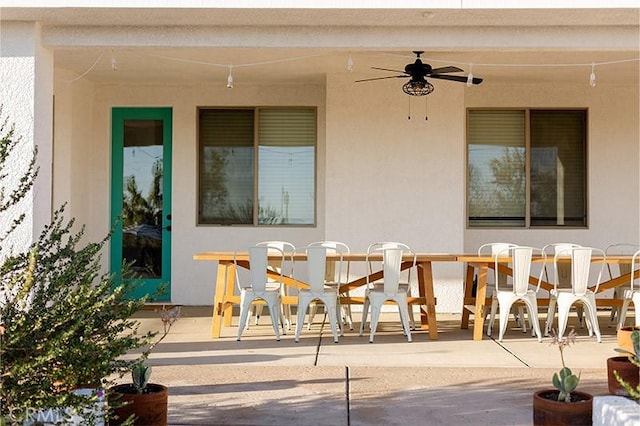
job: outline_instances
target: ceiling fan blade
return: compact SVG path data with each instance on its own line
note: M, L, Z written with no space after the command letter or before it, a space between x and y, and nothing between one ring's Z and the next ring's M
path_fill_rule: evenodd
M371 69L386 71L393 72L401 73L405 73L406 75L405 71L400 70L396 70L383 68L375 67L371 67Z
M408 78L408 76L406 75L395 75L397 76L393 76L381 77L373 78L357 80L354 82L361 82L378 80L396 78Z
M464 76L457 76L447 75L435 74L428 77L430 78L447 80L461 82L467 82L468 77ZM484 80L481 78L473 77L472 82L474 84L479 84Z
M447 66L445 67L435 68L431 70L431 73L434 74L448 73L455 72L463 72L463 70L457 67L453 66Z

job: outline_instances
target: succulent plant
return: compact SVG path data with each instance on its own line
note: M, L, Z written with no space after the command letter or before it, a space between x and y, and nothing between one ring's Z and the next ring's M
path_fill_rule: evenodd
M556 330L551 330L552 338L551 345L557 345L559 349L562 363L562 368L559 373L554 373L552 380L553 385L559 390L558 401L571 402L571 394L577 387L581 377L574 375L570 368L566 367L563 352L565 348L575 343L576 333L573 328L565 338L558 335Z

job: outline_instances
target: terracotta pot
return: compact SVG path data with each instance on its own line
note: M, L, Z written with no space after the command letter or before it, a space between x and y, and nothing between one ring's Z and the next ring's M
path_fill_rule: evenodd
M624 381L631 385L631 387L636 388L640 381L640 368L632 363L630 361L628 357L624 356L620 356L616 357L607 358L608 386L609 394L620 396L628 396L628 394L615 378L614 371L617 371L618 373Z
M640 330L640 326L628 326L622 327L617 331L617 342L618 346L617 347L628 351L632 353L634 352L633 348L633 344L631 340L631 333L635 330Z
M113 412L117 417L117 419L110 419L109 425L119 425L133 414L135 417L134 425L147 426L167 426L168 400L168 388L162 385L149 383L147 386L148 392L141 394L135 393L135 390L131 384L116 385L110 389L109 397L110 405L125 405L114 408Z
M593 395L584 392L576 391L571 393L572 397L572 402L558 402L557 398L559 391L555 389L546 389L534 393L533 398L533 424L537 426L550 425L560 426L563 425L592 425L592 417Z

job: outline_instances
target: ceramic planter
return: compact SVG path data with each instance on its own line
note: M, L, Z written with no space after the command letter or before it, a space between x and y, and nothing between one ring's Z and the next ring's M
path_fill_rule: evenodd
M640 326L627 326L625 327L621 327L617 332L617 347L625 350L632 353L634 352L633 345L631 338L631 333L635 330L640 330Z
M123 405L114 409L113 413L119 418L110 420L109 425L119 425L133 414L135 417L134 425L147 426L167 426L168 400L168 388L162 385L151 383L147 385L148 393L136 394L132 384L116 385L110 389L109 400L111 404Z
M534 393L533 398L533 425L538 426L555 425L553 426L570 425L574 426L583 425L592 425L592 420L593 395L583 392L577 391L571 392L572 398L572 402L557 401L557 397L559 392L557 389L546 389Z
M627 392L624 389L619 383L614 374L616 370L624 381L631 385L632 388L637 388L640 381L640 368L632 363L627 356L620 356L616 357L607 358L608 389L610 394L620 396L628 396Z

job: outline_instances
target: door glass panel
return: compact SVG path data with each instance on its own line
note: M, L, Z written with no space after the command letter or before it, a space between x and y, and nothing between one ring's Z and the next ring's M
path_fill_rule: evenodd
M122 260L128 262L133 262L133 269L141 278L160 278L162 274L162 221L163 141L163 120L124 120L123 160L123 219Z

